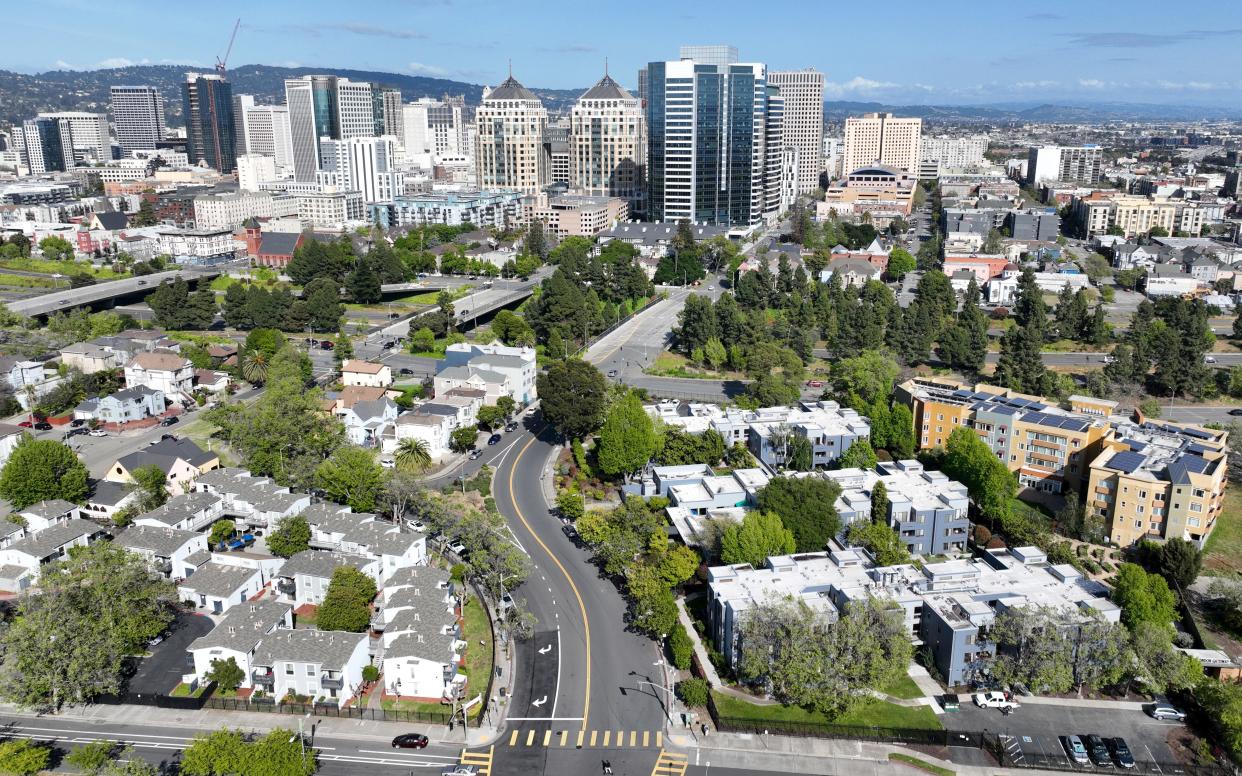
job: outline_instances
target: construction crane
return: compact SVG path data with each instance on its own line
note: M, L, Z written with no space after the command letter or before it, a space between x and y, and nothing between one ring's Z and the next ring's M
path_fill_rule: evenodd
M217 57L215 67L218 74L222 77L226 74L227 64L240 24L240 17L236 21L225 52L223 58Z

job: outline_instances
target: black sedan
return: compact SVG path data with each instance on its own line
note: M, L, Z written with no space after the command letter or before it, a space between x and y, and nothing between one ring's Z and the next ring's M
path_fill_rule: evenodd
M1131 752L1127 744L1123 738L1116 737L1107 739L1107 743L1112 754L1113 759L1120 767L1129 769L1135 767L1135 761Z
M1233 408L1228 411L1228 415L1233 416L1242 416L1242 408Z
M1102 738L1096 734L1089 734L1084 739L1090 760L1098 767L1111 767L1113 764L1109 751Z
M502 440L501 434L494 434L489 437L487 444L490 446L497 444Z
M430 741L426 735L414 733L397 735L392 741L392 748L414 748L418 749L425 748Z

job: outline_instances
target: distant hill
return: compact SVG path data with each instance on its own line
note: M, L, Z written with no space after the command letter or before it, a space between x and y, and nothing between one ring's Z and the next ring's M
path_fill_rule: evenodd
M173 126L183 126L180 85L189 67L173 65L144 65L91 71L51 71L32 75L0 70L0 124L17 123L42 111L79 110L100 112L108 110L110 86L126 84L152 85L158 87L165 100L166 121ZM228 70L234 93L253 94L262 103L278 103L284 101L284 79L309 74L332 74L400 89L404 100L445 95L464 95L468 103L477 104L480 100L483 86L454 80L385 72L332 68L292 68L263 65L243 65ZM586 89L556 90L530 87L551 111L567 107Z
M826 119L838 121L867 112L890 112L902 116L919 117L930 120L961 121L1065 123L1093 123L1109 121L1189 121L1207 119L1229 119L1242 118L1242 108L1229 108L1111 102L1089 103L1002 103L974 105L889 105L875 102L827 101L826 106Z
M89 71L56 70L37 74L25 74L0 70L0 124L17 123L42 111L68 110L107 111L109 102L109 86L125 84L144 84L158 86L166 102L166 119L171 126L182 126L180 84L188 67L175 65L146 65ZM836 120L866 112L885 111L932 120L956 121L1093 123L1114 120L1147 121L1159 120L1184 121L1208 118L1242 118L1242 108L1209 108L1188 106L1109 102L1099 103L1036 103L1002 102L980 105L891 105L875 102L829 101L824 105L827 119ZM398 88L406 101L422 97L464 95L469 104L479 103L483 86L455 80L386 72L333 68L293 68L264 65L243 65L231 69L228 74L235 93L253 94L263 103L280 103L284 98L283 79L309 74L332 74ZM566 110L585 89L550 89L530 87L552 112Z

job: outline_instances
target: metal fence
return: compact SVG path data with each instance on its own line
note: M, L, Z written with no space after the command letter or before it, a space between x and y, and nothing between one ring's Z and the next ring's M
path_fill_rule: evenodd
M298 715L312 714L318 717L329 717L392 722L417 722L447 725L452 715L451 709L446 707L443 711L435 710L390 710L355 707L339 707L334 704L277 703L269 701L211 697L206 702L206 708L233 711Z
M195 697L183 696L172 696L164 694L152 693L130 692L124 689L119 693L101 695L94 698L95 703L110 705L119 705L123 704L151 706L161 708L183 710L200 710L208 703L210 695L216 685L212 684L205 687L200 695Z

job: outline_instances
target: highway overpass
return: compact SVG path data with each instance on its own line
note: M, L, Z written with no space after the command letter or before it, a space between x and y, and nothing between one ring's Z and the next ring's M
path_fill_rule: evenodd
M25 316L45 316L58 311L64 311L79 307L112 306L119 300L144 297L165 281L180 277L193 284L200 280L210 280L220 273L216 269L180 268L142 276L108 281L78 288L57 289L45 294L8 303L8 309L14 313Z

